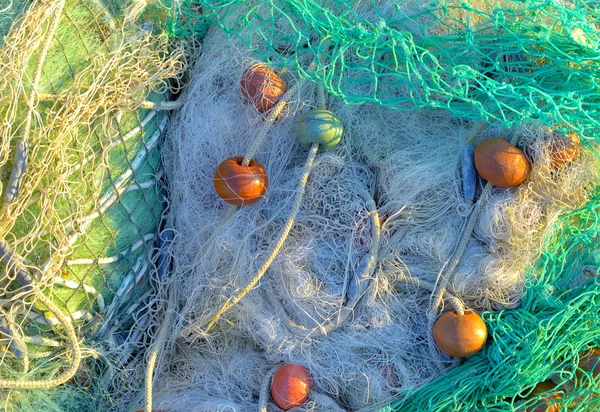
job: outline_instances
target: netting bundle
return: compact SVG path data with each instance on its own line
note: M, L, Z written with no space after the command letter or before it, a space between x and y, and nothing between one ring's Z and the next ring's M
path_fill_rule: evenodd
M103 410L115 400L105 396L121 368L136 352L149 321L151 297L148 277L155 270L153 252L159 246L158 231L165 203L161 182L163 174L158 146L168 118L159 110L185 66L182 52L170 46L170 39L152 24L138 20L135 3L59 0L55 1L2 2L0 25L0 214L0 282L1 286L0 333L3 349L0 365L0 386L3 408L10 410Z
M592 1L500 1L288 0L171 1L160 4L81 1L17 2L0 2L0 91L2 124L1 169L2 292L0 385L8 409L33 410L264 411L483 411L594 410L600 408L600 346L597 307L599 297L598 210L600 199L599 112L600 8ZM177 110L168 124L162 109ZM178 102L165 102L176 91Z
M164 149L175 238L171 248L174 266L163 292L168 308L155 347L159 368L151 396L156 410L183 411L289 410L315 411L392 409L409 411L490 410L592 410L599 405L594 369L599 341L596 314L598 257L595 246L600 163L597 155L598 109L598 11L592 2L458 2L289 1L175 2L169 15L175 35L208 29ZM439 320L452 314L470 319L481 314L489 335L487 345L449 357ZM282 363L302 376L307 370L311 378L309 393L297 402L282 403ZM245 203L246 174L263 186ZM494 152L512 155L509 165L489 166ZM256 71L265 85L253 85ZM337 144L339 123L344 127L341 142ZM328 131L313 125L326 120Z

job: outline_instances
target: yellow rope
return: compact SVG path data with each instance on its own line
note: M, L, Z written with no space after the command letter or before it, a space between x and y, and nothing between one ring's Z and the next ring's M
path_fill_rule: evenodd
M146 411L151 412L152 410L153 374L159 351L165 343L174 318L175 312L171 307L171 303L175 298L171 296L168 303L165 317L161 325L160 330L149 357L145 377L145 390L146 398L145 403Z
M267 259L259 269L256 276L247 284L247 286L217 312L210 321L207 327L207 331L212 328L223 314L236 304L254 288L264 275L274 260L277 256L289 234L294 223L298 212L301 206L309 175L315 160L319 144L314 142L310 149L309 154L302 173L296 192L294 203L289 217L280 236L278 241L271 250Z
M81 351L75 330L72 324L57 306L36 287L34 288L36 299L48 308L51 313L55 316L63 327L66 333L72 348L71 363L70 367L56 378L47 380L0 380L0 388L7 389L49 389L60 385L73 378L79 367L81 360Z
M262 278L278 254L286 240L293 225L298 212L301 206L307 183L319 147L319 143L313 143L311 147L297 188L294 202L291 213L277 242L270 252L267 259L258 271L256 276L248 283L244 289L222 307L210 320L207 327L207 331L211 329L225 312L234 306L253 289ZM253 145L244 159L243 165L247 165L262 143L270 126L265 125L258 135ZM282 109L287 100L288 92L291 96L304 82L300 80L292 89L287 92L271 114L267 120L272 124ZM323 86L317 87L317 96L319 108L325 108L325 96ZM310 67L314 67L314 62Z

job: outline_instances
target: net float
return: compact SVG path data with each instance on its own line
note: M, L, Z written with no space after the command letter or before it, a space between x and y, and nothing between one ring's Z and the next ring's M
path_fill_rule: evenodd
M296 128L296 134L299 142L303 147L308 148L314 143L318 143L320 151L328 150L339 144L343 134L343 127L340 119L332 112L328 110L319 110L306 111L299 119Z
M242 165L243 159L242 155L237 157L231 157L220 163L215 172L213 180L214 187L219 197L227 203L237 206L245 206L253 204L257 202L264 197L268 187L268 178L262 165L255 160L251 160L247 166Z
M479 315L471 311L465 311L462 316L455 311L449 311L441 315L434 324L433 333L434 339L436 344L442 352L450 356L463 358L472 356L481 350L486 343L488 334L485 323Z
M531 166L523 151L514 146L504 139L500 138L492 138L484 141L477 146L474 154L475 164L477 171L481 177L496 187L501 188L508 188L515 187L523 183L529 175Z
M574 132L570 132L563 138L558 138L551 141L548 146L548 151L552 167L558 168L577 159L579 152L580 138L578 134Z
M265 113L271 110L288 90L287 82L280 77L275 71L263 63L258 63L244 70L240 83L242 95L261 113Z
M562 403L556 401L561 399L560 394L551 393L546 396L541 398L536 405L526 409L526 412L559 412L562 407ZM545 382L538 383L531 393L527 399L531 399L536 397L544 393L549 392L556 390L556 387L554 383L550 381L543 381Z
M280 368L273 376L270 393L275 404L281 409L286 411L299 406L307 401L310 388L312 384L312 380L308 371L300 365L294 364L287 364Z
M600 348L593 348L591 349L580 353L580 358L579 362L578 367L583 370L590 373L592 376L596 377L600 375ZM581 379L581 373L577 371L577 376Z

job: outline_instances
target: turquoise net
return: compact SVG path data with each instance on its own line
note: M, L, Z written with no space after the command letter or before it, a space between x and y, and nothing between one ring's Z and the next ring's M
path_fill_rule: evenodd
M589 139L595 137L599 128L600 42L600 10L597 2L584 1L568 4L555 1L467 1L391 2L323 0L303 1L268 0L260 1L220 1L186 0L171 9L169 28L176 36L205 31L207 24L216 24L232 36L238 37L262 59L276 66L288 68L324 85L330 94L352 104L372 102L402 110L411 110L425 107L446 109L461 117L482 119L511 126L524 120L538 121L563 130L576 130ZM315 71L309 71L310 61L318 62Z

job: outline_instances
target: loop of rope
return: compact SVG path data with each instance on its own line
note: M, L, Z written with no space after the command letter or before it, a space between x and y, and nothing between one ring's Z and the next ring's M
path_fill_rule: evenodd
M52 301L44 295L44 294L35 283L32 275L22 268L18 258L4 241L0 240L0 252L1 258L6 266L7 270L15 274L19 283L30 292L32 292L35 299L47 308L56 318L58 322L64 329L73 352L72 357L72 361L70 367L56 378L47 380L0 380L0 388L13 389L49 389L60 385L71 379L78 370L81 359L81 352L78 339L76 335L74 327L72 323ZM29 359L26 355L22 361L24 362L23 369L25 370L29 368Z
M47 307L50 312L56 317L65 330L67 337L72 349L71 364L69 368L54 379L42 380L0 380L0 388L7 389L49 389L60 385L72 379L79 367L82 357L78 339L73 325L56 305L40 291L38 287L32 284L30 285L33 289L35 298L40 302Z

